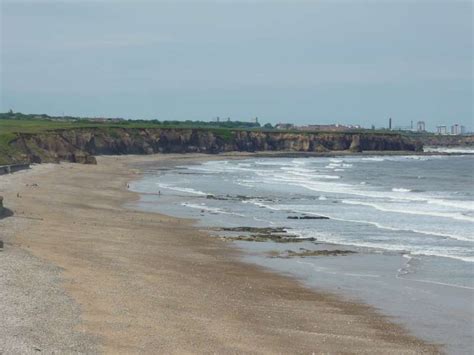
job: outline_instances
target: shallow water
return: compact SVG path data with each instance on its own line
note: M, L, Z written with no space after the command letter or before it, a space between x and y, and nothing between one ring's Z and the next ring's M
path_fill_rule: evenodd
M292 233L304 237L315 237L318 241L284 244L273 243L237 242L238 246L248 251L246 260L295 276L311 286L335 291L373 305L405 325L416 334L428 340L447 344L451 353L468 353L472 351L474 318L474 252L473 155L459 156L350 156L327 158L258 158L222 161L212 161L197 165L180 166L167 170L149 170L141 180L132 184L132 189L143 193L138 207L181 217L197 218L202 226L228 226L285 227ZM285 259L268 257L269 251L332 248L329 242L359 252L348 256L295 258ZM330 219L287 219L295 216L324 216Z

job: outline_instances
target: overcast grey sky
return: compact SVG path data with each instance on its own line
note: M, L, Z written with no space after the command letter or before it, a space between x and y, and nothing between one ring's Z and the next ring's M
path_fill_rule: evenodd
M1 47L1 111L13 110L30 113L65 114L87 116L115 116L132 118L185 119L211 119L217 116L243 120L258 116L262 122L328 123L335 122L382 126L393 116L394 125L409 125L411 120L425 120L431 129L438 124L459 122L473 129L473 10L471 1L271 1L156 1L152 2L122 1L39 1L3 0L1 11L2 34Z

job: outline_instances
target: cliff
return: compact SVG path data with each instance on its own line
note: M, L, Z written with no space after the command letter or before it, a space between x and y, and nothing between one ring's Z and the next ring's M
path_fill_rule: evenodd
M474 135L453 136L441 135L431 135L422 138L421 141L423 145L430 146L444 146L448 147L453 146L459 146L470 147L474 146Z
M137 128L112 128L82 128L54 130L35 133L19 133L9 144L11 149L17 153L11 156L11 160L33 163L67 161L83 163L95 163L95 155L145 154L160 153L186 153L190 152L213 153L236 151L248 152L265 151L286 151L319 152L348 150L356 152L363 151L382 151L386 150L395 151L404 150L413 151L422 149L419 144L405 137L395 134L363 133L292 133L288 132L211 129Z

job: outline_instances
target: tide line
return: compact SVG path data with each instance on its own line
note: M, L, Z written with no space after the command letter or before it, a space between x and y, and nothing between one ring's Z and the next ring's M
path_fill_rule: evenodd
M340 275L350 276L357 277L362 277L377 278L382 277L379 275L369 274L365 274L349 273L343 272L327 271L320 267L316 267L313 263L298 261L299 260L295 261L299 264L301 264L310 265L315 271L329 274Z
M406 281L410 281L423 283L432 284L438 285L451 287L465 289L474 290L474 288L472 287L467 286L457 285L446 283L433 281L417 279L412 279L404 278L397 274L395 278L400 279Z

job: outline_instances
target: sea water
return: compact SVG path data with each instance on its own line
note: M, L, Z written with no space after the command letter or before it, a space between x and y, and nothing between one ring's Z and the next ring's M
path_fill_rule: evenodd
M444 344L450 353L468 353L472 351L474 318L474 186L473 179L474 155L356 156L295 158L261 158L218 160L163 169L150 168L141 180L134 183L131 188L143 194L138 207L181 217L197 218L202 226L215 227L283 227L295 236L316 238L316 242L286 243L236 242L238 246L247 251L245 260L294 276L310 286L340 293L350 299L369 303L426 340ZM357 252L348 256L313 257L282 259L268 257L269 253L303 250L343 248ZM329 219L287 219L302 216L321 216Z

